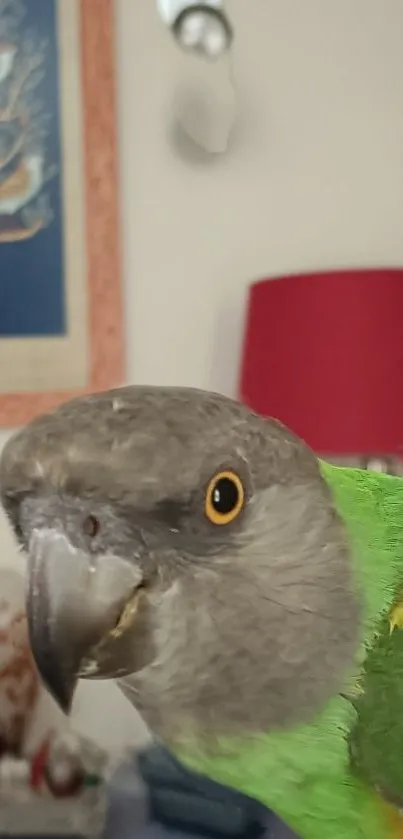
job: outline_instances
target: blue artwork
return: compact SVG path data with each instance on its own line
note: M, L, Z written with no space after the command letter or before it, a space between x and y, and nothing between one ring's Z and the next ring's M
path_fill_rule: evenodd
M66 330L63 217L62 198L62 165L57 10L57 0L0 0L0 337L30 337L63 336Z

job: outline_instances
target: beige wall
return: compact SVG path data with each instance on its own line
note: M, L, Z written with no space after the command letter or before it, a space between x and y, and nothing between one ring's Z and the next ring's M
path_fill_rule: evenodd
M236 28L235 73L245 130L232 153L209 164L189 165L172 153L167 127L177 71L175 53L157 17L152 0L117 0L120 113L122 212L129 374L130 381L169 384L192 384L235 393L245 291L251 279L284 271L341 266L402 264L403 258L403 0L303 0L229 0L228 8ZM77 698L76 722L106 742L124 742L140 736L131 711L112 686L84 685ZM15 559L10 544L0 551L5 562ZM0 540L6 537L1 523Z

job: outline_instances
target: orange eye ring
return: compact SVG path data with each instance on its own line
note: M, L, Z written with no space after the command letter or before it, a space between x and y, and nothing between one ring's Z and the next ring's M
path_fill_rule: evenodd
M239 476L234 472L230 470L225 470L215 474L208 484L205 497L205 515L212 524L220 526L227 525L233 522L238 516L244 507L245 499L245 490L242 482Z

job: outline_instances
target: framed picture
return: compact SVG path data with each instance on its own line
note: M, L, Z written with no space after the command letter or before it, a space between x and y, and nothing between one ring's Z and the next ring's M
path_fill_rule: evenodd
M121 384L124 374L122 307L119 265L113 11L114 0L0 0L0 427L15 427L80 392L93 391Z

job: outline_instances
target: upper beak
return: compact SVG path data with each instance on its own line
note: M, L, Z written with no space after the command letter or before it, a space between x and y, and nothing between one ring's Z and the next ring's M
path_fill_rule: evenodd
M29 546L27 604L27 613L31 648L39 672L46 686L65 713L70 711L76 684L85 660L92 658L96 663L96 653L92 654L104 640L110 638L110 644L118 655L106 655L105 663L96 664L96 675L105 678L115 676L115 670L130 672L127 646L120 644L119 658L119 640L116 628L127 604L141 585L141 572L137 566L114 555L100 557L91 562L88 554L74 547L65 536L51 529L34 529ZM104 646L108 652L108 642Z

